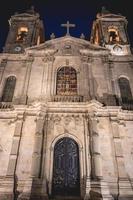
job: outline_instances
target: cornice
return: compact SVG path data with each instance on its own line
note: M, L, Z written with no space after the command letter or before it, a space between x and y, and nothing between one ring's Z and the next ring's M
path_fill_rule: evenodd
M21 105L14 105L14 109L13 110L9 109L0 110L0 119L7 119L16 118L16 116L25 114L25 116L42 116L48 113L49 114L63 114L61 113L70 114L80 114L90 116L94 118L98 118L99 119L105 117L115 120L133 121L133 111L122 110L120 106L103 106L102 104L95 100L90 100L92 101L79 103L73 102L50 102L46 103L38 102L34 102L33 104L25 106Z

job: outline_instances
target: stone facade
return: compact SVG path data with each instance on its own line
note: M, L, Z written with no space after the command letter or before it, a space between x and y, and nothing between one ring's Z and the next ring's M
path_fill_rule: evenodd
M106 44L101 39L95 40L95 37L102 37L95 34L95 28L97 29L99 21L105 20L107 25L109 20L109 26L113 26L113 22L118 29L119 21L121 21L121 30L125 30L122 26L125 22L124 16L115 15L102 11L94 24L90 42L86 40L72 37L69 35L59 38L55 38L40 44L34 46L30 44L28 48L16 53L12 50L6 47L11 45L9 36L5 47L6 51L0 54L0 94L1 98L0 107L0 200L41 200L59 198L53 195L53 177L55 162L55 150L56 144L64 138L69 139L77 144L79 167L79 196L69 194L58 197L69 199L102 200L133 200L133 137L132 133L133 129L133 103L131 98L125 97L131 101L124 102L118 81L121 76L129 80L131 93L133 94L133 56L130 51L130 45L125 38L125 43L116 40L116 44ZM63 67L71 67L76 71L77 81L77 94L57 94L57 77L58 71ZM16 82L12 102L4 101L3 94L7 78L11 76L16 76ZM103 37L109 33L104 25ZM16 18L23 19L23 14L17 14ZM118 51L113 50L115 45L118 47ZM29 14L34 18L35 12ZM9 35L13 34L12 29ZM96 40L101 42L96 44ZM101 33L101 27L98 31ZM28 15L24 14L24 18Z

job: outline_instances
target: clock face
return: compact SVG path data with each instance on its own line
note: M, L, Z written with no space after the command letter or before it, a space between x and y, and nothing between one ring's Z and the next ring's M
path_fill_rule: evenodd
M21 46L17 46L14 48L15 52L19 52L23 49L22 48Z
M115 51L113 52L120 53L122 52L122 47L118 45L115 45L113 49Z

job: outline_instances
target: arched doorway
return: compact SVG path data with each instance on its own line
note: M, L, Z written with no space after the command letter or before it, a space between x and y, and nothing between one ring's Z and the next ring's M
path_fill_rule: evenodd
M54 154L53 171L52 191L53 196L79 196L80 194L80 181L79 162L79 149L77 144L73 139L66 137L65 137L61 139L55 144L54 150Z

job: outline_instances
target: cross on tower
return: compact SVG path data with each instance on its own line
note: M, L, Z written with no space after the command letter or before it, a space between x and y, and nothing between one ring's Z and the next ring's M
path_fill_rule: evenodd
M62 27L66 27L67 29L67 31L66 35L70 35L69 31L70 29L71 28L77 26L74 24L70 24L68 20L66 24L61 24Z

